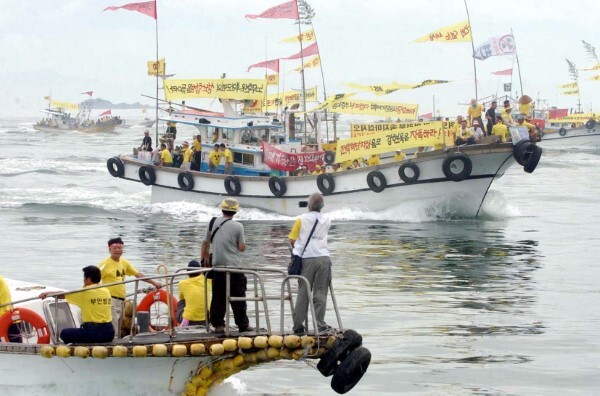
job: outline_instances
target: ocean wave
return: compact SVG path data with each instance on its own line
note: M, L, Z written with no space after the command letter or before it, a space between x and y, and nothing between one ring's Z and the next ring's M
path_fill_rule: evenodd
M58 175L68 175L76 173L92 172L95 173L106 171L106 166L104 162L100 162L96 157L86 157L80 161L75 161L70 157L59 159L34 159L22 157L20 158L0 159L0 176L16 176L29 173L37 173Z

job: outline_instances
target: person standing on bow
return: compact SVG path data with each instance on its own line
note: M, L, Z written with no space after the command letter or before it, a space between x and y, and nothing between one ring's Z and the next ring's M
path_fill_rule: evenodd
M469 120L468 120L470 125L474 125L473 124L476 119L481 127L483 125L482 114L484 111L484 107L482 104L478 104L476 99L471 99L471 104L468 109L468 116Z
M327 243L328 233L331 223L329 217L320 213L324 205L323 196L319 193L312 193L308 199L308 212L298 217L295 222L289 235L289 239L293 249L291 254L303 257L301 275L307 279L312 290L315 315L319 332L326 331L330 328L325 321L326 308L328 289L331 282L331 263ZM293 329L295 333L303 333L305 329L304 324L307 320L309 302L306 283L300 280L297 299L293 316Z
M180 168L183 170L191 170L191 166L192 164L191 162L193 154L193 150L189 147L189 142L184 140L183 145L182 151L183 157L182 164Z
M220 143L220 156L225 159L224 169L224 173L227 174L233 174L233 156L230 149L226 147L224 143Z
M211 219L202 243L201 256L204 267L227 268L243 268L240 253L245 251L246 247L243 224L231 220L240 208L237 200L233 198L225 198L220 205L222 216ZM209 317L216 333L223 333L225 329L226 297L226 272L213 272L212 277L212 296ZM245 301L230 302L235 322L241 332L255 330L249 324L247 313L247 305ZM244 273L230 273L230 297L246 297L247 279ZM212 243L212 262L209 252Z
M124 244L121 237L109 239L108 246L110 256L100 262L98 266L101 272L101 280L102 284L107 284L124 281L127 275L139 278L145 277L145 275L137 270L130 262L122 257ZM115 337L120 338L121 320L126 293L126 287L124 283L119 285L107 286L111 297L111 303L112 321L115 331ZM146 280L146 282L159 289L163 286L154 280Z
M496 120L496 115L497 101L493 101L491 102L491 106L485 113L485 117L487 120L486 128L487 136L491 136L492 134L492 129L495 124Z
M220 148L219 144L214 144L213 151L210 152L208 160L208 172L211 173L218 173L218 167L220 163L221 155L220 151L219 150Z
M82 323L80 328L65 328L60 333L60 337L65 344L76 343L102 343L112 341L115 335L115 329L112 323L111 310L111 296L109 291L106 287L102 287L74 293L58 295L57 298L66 298L67 302L78 306L81 310ZM95 266L88 266L83 268L84 280L84 288L97 286L101 280L101 273L99 268ZM39 297L43 299L50 295L57 296L51 292L42 292Z
M148 151L148 152L152 151L152 139L149 134L149 130L145 130L144 133L144 137L141 145L139 148L139 150L144 151Z
M197 134L193 142L192 143L192 149L194 153L193 159L194 158L191 168L193 170L200 171L201 169L202 157L202 144L201 135Z

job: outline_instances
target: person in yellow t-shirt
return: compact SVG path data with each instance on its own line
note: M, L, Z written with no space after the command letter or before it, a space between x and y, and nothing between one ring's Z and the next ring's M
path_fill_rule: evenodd
M482 118L482 114L484 110L484 106L482 104L478 104L476 99L471 99L471 104L468 109L468 114L469 122L472 126L476 119L481 127L483 124Z
M221 158L221 154L219 150L219 144L214 144L213 151L210 152L208 160L208 172L211 173L218 173L218 167L220 163Z
M471 129L467 126L467 120L462 119L460 126L454 136L455 141L455 145L460 146L458 145L467 144L473 144L472 133Z
M534 125L526 121L525 122L525 118L522 114L518 114L520 115L517 115L517 124L518 126L522 126L526 128L529 136L529 141L534 142L538 141L537 134L537 132Z
M526 118L531 115L532 108L533 106L533 102L532 102L525 104L519 103L519 114L521 114L525 116Z
M318 175L322 173L324 173L321 166L317 164L316 166L315 164L315 170L310 174L314 175Z
M226 147L224 143L220 143L220 154L221 158L225 158L225 165L224 163L225 170L225 174L233 174L233 157L232 153L229 148Z
M124 281L127 275L142 278L146 276L137 270L129 261L121 257L123 252L123 242L121 238L114 238L108 240L108 248L111 255L98 264L101 272L101 280L102 284L106 284ZM111 296L112 319L115 330L115 334L118 338L120 335L121 314L122 315L124 301L126 296L126 287L124 283L119 285L107 286ZM163 286L159 283L151 279L145 281L158 289Z
M12 302L10 290L8 285L4 279L0 275L0 304L8 304ZM8 329L8 341L16 343L22 343L22 338L20 334L20 330L17 324L13 322ZM7 306L0 307L0 317L6 312L10 310L11 306L7 305Z
M406 155L401 151L403 150L396 150L395 152L394 161L402 161L406 159Z
M347 170L352 168L353 166L353 160L351 160L350 159L342 162L341 165L342 170Z
M183 159L181 167L182 170L190 170L191 168L191 162L193 154L193 150L189 147L189 142L185 141L184 140L182 149L183 155Z
M40 298L44 299L50 295L60 298L66 298L67 302L78 306L81 310L82 323L80 328L65 328L60 333L60 337L65 344L98 343L111 342L115 335L115 330L112 323L111 308L111 296L109 290L105 287L101 287L74 293L57 295L50 292L45 292L40 294ZM97 286L101 280L101 272L99 268L95 266L88 266L83 268L84 278L84 288Z
M496 120L496 124L492 127L492 135L494 135L498 137L499 138L499 142L507 142L511 140L510 134L507 126L502 122L502 118L497 116Z
M203 274L189 274L189 278L181 280L178 285L179 291L178 316L181 307L183 311L181 315L180 326L193 326L205 324L206 318L206 311L210 302L206 305L205 294L205 279ZM201 268L200 264L197 260L193 260L188 263L188 269L192 270ZM207 295L212 296L212 282L209 278L207 281Z
M165 143L161 143L161 148L160 161L159 166L168 167L172 167L173 165L173 160L172 156Z
M197 134L192 144L192 149L194 153L193 156L193 162L191 168L193 170L200 171L201 169L202 157L202 144L201 135Z
M380 165L381 163L380 157L376 154L372 154L370 158L367 159L367 166L373 166Z

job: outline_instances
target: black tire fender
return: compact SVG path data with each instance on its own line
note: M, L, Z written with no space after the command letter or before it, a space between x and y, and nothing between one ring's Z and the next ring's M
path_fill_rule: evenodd
M182 190L187 191L193 190L194 186L194 180L192 174L189 172L180 172L178 176L178 184L179 186Z
M585 127L589 130L594 129L594 128L596 125L596 121L594 119L590 119L585 123Z
M241 192L241 184L238 178L234 176L228 176L224 181L224 185L225 189L228 194L229 195L236 196L240 194Z
M329 174L325 173L324 174L320 174L317 178L317 186L323 195L329 195L333 193L335 189L335 180L333 176Z
M107 167L110 174L114 177L123 177L124 175L124 165L121 159L117 157L113 157L107 160Z
M513 155L518 164L522 166L526 163L523 162L524 152L524 147L531 142L524 140L526 141L519 141L513 148Z
M317 365L317 368L323 376L327 377L335 373L340 361L343 361L348 354L362 344L362 336L355 331L350 329L345 331L343 337L334 344L332 348L328 349L322 357Z
M543 152L542 148L534 144L534 148L532 153L529 158L528 162L524 165L524 171L528 173L532 173L536 168L538 164Z
M146 185L153 185L156 181L156 175L155 171L152 167L148 166L143 166L139 168L138 172L139 178L142 183Z
M398 172L399 176L404 182L408 184L415 183L418 179L420 175L420 171L417 165L413 163L409 162L404 164L403 164L399 167ZM413 176L408 176L406 172L407 168L408 169L412 170L413 174Z
M331 388L336 392L340 394L344 394L351 390L361 379L368 369L371 359L371 352L366 348L361 346L353 350L341 363L334 374L331 381Z
M273 195L277 197L281 197L286 194L287 188L285 180L279 177L275 176L271 176L269 180L269 187Z
M325 151L324 158L324 162L328 164L330 164L334 163L335 159L335 152L331 151Z
M371 171L367 176L367 184L371 190L377 193L384 191L387 186L387 182L385 176L379 171Z
M567 132L565 128L563 127L561 127L558 132L560 136L566 136Z
M472 162L468 156L462 153L457 152L451 155L444 160L442 164L442 169L444 174L446 178L452 181L459 182L464 180L469 177L472 171ZM455 172L454 170L455 164L458 162L462 163L463 166L461 172Z

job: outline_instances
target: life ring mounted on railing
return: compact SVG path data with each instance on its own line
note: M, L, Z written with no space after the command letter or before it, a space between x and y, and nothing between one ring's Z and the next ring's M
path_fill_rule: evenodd
M38 339L38 344L50 344L50 335L49 328L43 317L42 317L34 311L23 307L17 307L12 310L6 311L0 318L0 342L9 342L8 333L10 327L14 322L21 321L31 324L35 329Z
M166 291L162 289L156 290L150 292L145 295L138 305L137 310L139 312L149 312L153 304L160 302L168 306L169 304L169 296L171 299L170 304L174 325L177 326L177 305L178 301L173 295L169 295ZM168 322L164 329L170 328ZM156 330L151 323L150 327Z

